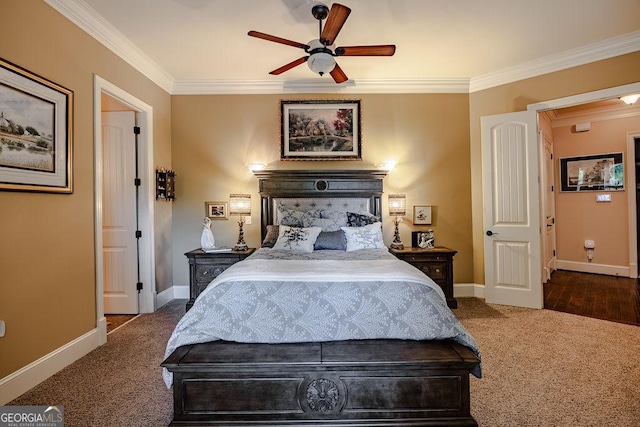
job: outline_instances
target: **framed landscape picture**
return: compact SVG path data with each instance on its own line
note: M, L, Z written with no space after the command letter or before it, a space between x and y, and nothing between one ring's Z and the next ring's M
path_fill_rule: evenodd
M610 154L591 155L563 158L559 159L560 164L561 192L596 191L609 190L607 191L624 190L623 153L612 153Z
M360 100L310 100L306 101L292 100L282 100L281 105L281 159L288 160L361 160L361 151Z
M60 193L72 193L72 171L73 92L67 89L13 64L0 59L0 190L34 191Z

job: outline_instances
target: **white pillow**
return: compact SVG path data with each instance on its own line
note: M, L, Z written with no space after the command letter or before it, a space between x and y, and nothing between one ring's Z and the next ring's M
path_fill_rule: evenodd
M372 224L359 227L340 227L345 232L347 243L346 251L352 251L366 249L382 249L386 248L383 241L382 228L382 222L376 222Z
M304 228L281 225L279 228L279 233L278 238L273 248L274 249L286 250L304 252L313 252L315 242L322 229L321 227L314 227Z

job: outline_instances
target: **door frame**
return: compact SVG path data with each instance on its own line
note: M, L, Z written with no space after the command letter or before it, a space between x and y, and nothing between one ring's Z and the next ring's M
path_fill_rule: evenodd
M154 230L154 205L153 186L154 182L153 143L153 108L147 104L99 76L94 74L94 202L96 285L96 302L97 326L100 346L106 342L106 319L104 313L103 293L104 289L103 277L104 269L103 263L102 216L102 196L103 181L102 158L102 94L106 94L129 107L135 112L137 126L140 127L138 160L141 182L139 194L139 227L142 234L139 247L140 279L144 286L139 295L139 305L141 313L147 313L154 312L156 307Z
M615 98L631 93L640 93L640 82L609 88L556 99L528 105L527 110L538 119L538 113L548 110L567 107L597 101ZM635 214L636 210L635 203L629 203L629 227L630 237L629 264L630 278L635 265L636 274L632 277L637 278L637 248L635 245L636 236L631 231L636 229L635 220ZM630 179L632 172L635 177L635 168L630 168L627 162L627 179ZM626 187L628 189L630 184L629 182ZM630 245L634 244L633 249Z
M640 137L640 131L627 132L627 157L625 167L627 171L626 177L627 181L626 186L628 195L629 217L629 254L630 258L629 271L629 278L639 278L638 265L637 229L637 191L635 190L636 182L636 171L635 156L630 155L630 153L635 153L635 139Z
M528 105L527 110L530 118L534 123L538 123L536 131L540 128L539 121L539 114L545 111L608 99L615 98L631 93L640 93L640 82L609 88L550 100ZM636 239L635 234L630 235L630 245L629 264L631 268L634 264L637 271L637 248L631 248L631 241ZM629 203L629 231L635 229L635 203ZM483 254L483 261L486 270L487 258L486 254ZM484 221L483 219L481 232L484 240ZM536 267L542 272L542 264ZM629 172L626 177L631 177ZM539 247L542 247L539 240ZM543 215L542 211L538 214ZM537 239L541 240L540 235ZM630 223L634 220L634 224Z

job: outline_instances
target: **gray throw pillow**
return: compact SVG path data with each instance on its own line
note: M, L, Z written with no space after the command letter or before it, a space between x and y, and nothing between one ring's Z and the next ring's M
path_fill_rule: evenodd
M267 231L264 239L262 243L262 247L271 248L274 246L277 240L279 233L279 229L278 225L267 225Z
M314 250L346 250L347 243L344 231L340 230L335 231L324 231L319 234L315 242L314 246Z

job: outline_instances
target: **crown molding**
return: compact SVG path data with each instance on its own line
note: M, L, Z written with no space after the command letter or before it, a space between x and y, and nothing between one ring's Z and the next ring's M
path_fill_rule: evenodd
M615 106L597 107L582 111L577 111L570 113L563 113L562 110L555 110L556 114L552 119L552 127L555 128L571 126L581 122L594 122L640 116L640 104L638 103L630 106L625 104L620 101L621 105Z
M562 52L495 72L472 78L470 82L470 93L537 76L565 69L634 52L640 50L640 30L578 48Z
M82 0L43 0L84 31L101 43L171 95L202 94L275 94L298 93L470 93L564 69L633 52L640 50L640 30L579 48L559 53L492 73L470 78L385 79L349 81L339 86L328 80L299 81L291 82L264 80L231 81L215 80L176 80Z
M48 4L80 28L105 46L168 93L172 90L174 78L170 75L120 32L111 24L98 14L82 0L43 0Z
M322 80L279 81L263 80L241 81L205 80L175 81L173 88L172 95L220 94L276 94L299 93L333 93L337 94L370 93L468 93L469 79L436 79L390 80L383 79L373 80L350 80L337 86L330 78Z

